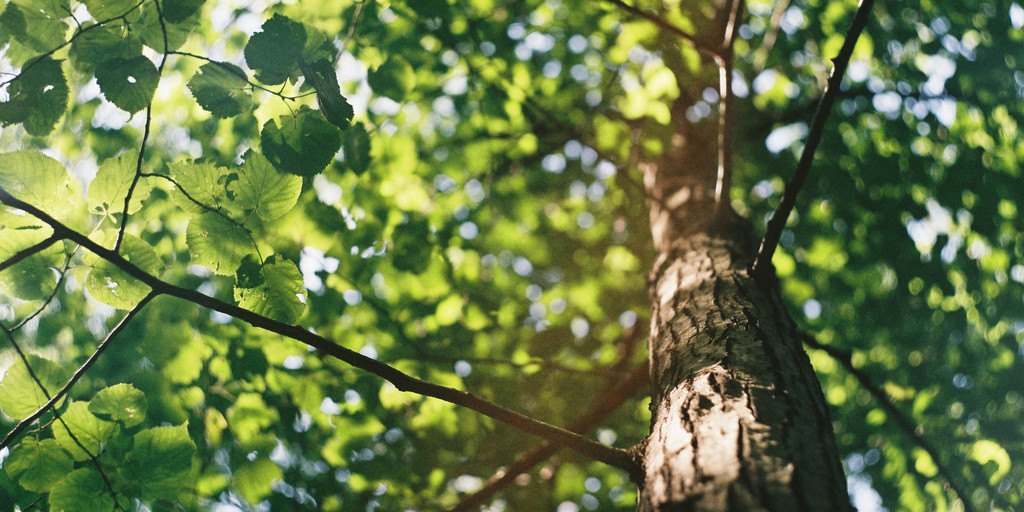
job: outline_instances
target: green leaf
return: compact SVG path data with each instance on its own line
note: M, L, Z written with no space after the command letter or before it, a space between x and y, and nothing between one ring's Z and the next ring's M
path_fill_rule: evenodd
M230 182L228 189L234 196L234 200L239 207L248 210L253 210L263 220L274 220L286 214L294 207L302 190L302 179L295 175L281 173L261 154L250 149L244 156L245 162L238 170L238 179Z
M154 3L143 3L141 16L136 21L134 26L139 33L140 38L144 44L159 53L163 53L178 50L199 25L200 21L199 17L200 11L198 10L193 14L179 21L173 21L165 17L162 19Z
M176 186L171 195L176 204L187 212L197 214L205 213L211 210L218 210L224 207L228 201L227 189L230 173L226 168L207 163L196 163L189 161L180 161L169 164L170 177L174 180Z
M401 55L392 55L373 72L368 74L367 82L376 94L386 96L400 102L404 100L409 92L415 87L416 79L415 72L411 65Z
M47 250L29 257L0 273L0 290L14 297L24 300L41 300L50 296L57 284L57 277L54 269L58 264L59 252L54 246Z
M255 246L249 234L245 229L214 213L206 213L192 218L189 222L186 232L186 241L191 253L191 263L204 266L220 275L233 275L241 263L244 256L255 252Z
M115 58L98 65L96 69L96 79L105 97L121 109L133 114L145 108L151 101L159 80L159 73L155 65L147 57L139 56L131 59Z
M103 21L122 16L132 10L138 3L136 0L83 0L91 15L98 21Z
M109 512L115 509L115 502L100 473L92 466L88 466L70 472L56 483L52 489L49 498L50 510L59 511L94 512Z
M252 98L248 91L249 85L244 71L232 64L219 62L211 62L203 65L187 84L189 89L200 106L218 118L229 118L250 110L252 106Z
M236 273L236 289L248 289L257 287L265 282L262 272L262 266L254 255L249 254L244 257Z
M268 85L277 85L283 83L293 71L297 70L306 42L306 31L302 24L280 14L276 14L263 24L261 31L252 35L244 49L244 55L247 65L256 72L256 79Z
M74 463L70 455L56 444L55 440L49 439L38 441L29 438L21 442L4 462L4 468L13 480L23 487L34 492L48 492L53 485L62 477L73 470Z
M131 385L122 383L105 388L96 393L89 402L88 410L102 419L119 421L127 428L137 425L145 419L147 407L147 403L144 393Z
M67 215L66 206L68 202L65 197L70 193L69 175L61 163L36 151L17 151L6 153L0 153L0 187L16 198L31 204L60 219Z
M234 296L239 305L254 312L285 323L295 323L305 310L305 293L302 287L303 283L302 275L293 262L270 256L262 267L261 272L264 282L254 287L245 288L237 286L234 291Z
M326 119L343 130L348 128L354 114L353 108L341 94L334 67L330 63L327 59L321 59L311 64L302 64L301 68L305 78L315 89L320 110Z
M96 66L113 58L131 59L142 56L142 42L134 31L127 30L123 25L112 24L96 27L89 24L72 43L69 56L75 68L85 73L93 74Z
M103 162L88 189L88 204L90 212L106 216L123 212L125 199L136 174L138 154L133 151L129 151ZM142 206L142 202L149 196L152 187L147 179L140 179L136 185L128 209L128 214L136 213Z
M48 57L44 57L37 60L21 73L8 87L8 101L0 103L0 122L5 126L18 123L22 123L29 134L37 136L47 136L66 111L68 101L69 90L60 62Z
M15 420L19 420L29 416L48 401L65 383L68 374L61 366L54 362L28 353L26 359L33 373L45 387L46 393L42 391L23 361L19 359L7 371L0 382L0 411ZM61 406L59 401L56 405Z
M313 176L323 171L330 163L341 146L341 133L339 129L326 121L323 116L303 105L294 116L280 116L279 121L271 120L264 124L261 134L261 142L263 153L279 171L306 177Z
M0 18L0 22L7 31L12 40L25 47L38 53L51 52L65 42L65 34L68 28L67 24L57 18L66 16L67 12L59 14L45 10L31 1L17 0L9 3Z
M356 122L344 133L343 150L344 162L348 169L358 175L363 173L368 169L371 162L371 140L365 126L362 122Z
M273 483L283 478L283 472L277 464L267 458L260 458L243 465L237 469L232 478L232 486L238 494L251 504L257 504L271 492Z
M125 463L126 474L138 479L142 500L162 499L175 499L179 493L187 488L191 477L192 458L196 448L188 433L187 424L176 426L156 427L144 430L134 435L132 449L127 455Z
M393 240L394 245L392 263L395 269L412 272L418 274L423 272L429 267L433 246L429 241L431 235L428 220L418 217L412 217L404 224L397 226L394 231Z
M969 454L969 458L982 464L994 463L995 469L990 476L989 481L990 485L996 485L1010 470L1012 465L1010 456L1006 451L999 443L985 439L979 439L973 443Z
M172 23L178 23L197 13L204 4L206 0L166 0L161 3L164 16L166 20Z
M65 411L61 413L62 422L54 422L52 427L54 438L60 446L69 452L76 461L83 461L100 454L102 447L119 432L118 424L102 420L90 412L86 402L71 402ZM88 452L84 451L83 446Z
M93 266L85 281L86 288L95 300L114 307L125 310L131 309L151 291L150 287L131 276L113 264L90 253L84 258L85 264ZM144 241L132 235L124 234L119 251L120 255L130 262L151 275L158 276L162 273L164 265L151 246ZM98 236L106 247L112 247L117 235L112 229Z

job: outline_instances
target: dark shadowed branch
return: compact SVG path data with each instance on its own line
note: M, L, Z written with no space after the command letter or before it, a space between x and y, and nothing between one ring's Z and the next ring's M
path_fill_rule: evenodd
M854 376L863 388L871 394L887 414L905 434L912 438L914 442L928 453L938 470L949 486L959 497L963 503L965 512L975 512L974 508L969 501L970 495L956 483L947 467L943 464L938 451L933 445L920 434L915 423L894 405L886 392L873 383L867 374L853 366L851 353L837 348L822 344L808 334L803 334L803 343L815 349L822 350L842 365L847 372Z
M789 216L795 204L796 197L805 182L814 158L815 151L823 136L824 126L840 88L840 83L848 65L859 36L867 24L874 0L861 0L838 56L833 60L834 66L814 115L805 145L796 169L786 186L782 201L770 220L753 266L753 274L762 274L771 267L771 260Z
M12 196L0 187L0 202L22 210L48 224L54 231L54 235L75 242L151 288L154 294L173 296L236 318L256 327L299 341L323 353L387 380L400 390L432 397L471 409L530 434L572 449L590 458L626 470L632 475L638 474L639 468L631 453L626 450L607 446L565 429L551 425L503 407L470 393L418 379L382 362L341 346L300 326L283 323L195 291L168 283L134 265L115 251L106 248L91 240L85 235L70 228L38 208Z
M477 510L498 492L507 487L520 475L527 472L533 467L556 453L561 447L550 442L545 442L521 455L510 465L498 471L486 481L484 487L460 501L450 512L468 512ZM574 432L583 433L592 429L618 408L628 399L640 390L648 380L648 368L646 364L636 367L625 380L613 382L598 394L599 399L586 413L575 420L569 428Z

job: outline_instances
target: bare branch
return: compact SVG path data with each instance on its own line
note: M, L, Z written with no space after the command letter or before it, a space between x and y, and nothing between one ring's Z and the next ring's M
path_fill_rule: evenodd
M728 21L724 33L719 62L719 122L718 145L718 171L716 183L715 197L716 209L720 210L728 205L732 179L732 115L731 108L732 93L733 49L739 17L744 4L743 0L732 0Z
M297 340L319 351L391 382L397 389L432 397L471 409L528 433L575 450L588 457L636 474L640 470L629 451L604 445L565 429L548 424L503 407L467 392L429 382L410 376L391 366L341 346L300 326L286 324L192 290L170 284L146 272L127 260L115 251L103 247L82 234L70 228L38 208L12 196L0 187L0 202L18 208L50 225L56 235L74 241L141 282L151 287L154 293L176 297L236 318L256 327Z
M803 342L810 347L824 351L843 366L850 374L854 376L864 389L870 393L904 433L912 438L914 442L928 453L938 470L950 487L959 497L963 503L965 512L975 512L974 508L969 500L970 495L953 480L952 474L942 462L937 449L919 433L914 422L894 405L887 393L874 384L866 373L852 366L852 353L823 344L808 334L803 333Z
M840 84L859 36L867 23L874 0L862 0L838 55L833 61L834 67L813 118L806 144L794 174L786 186L782 202L770 220L752 269L755 275L765 273L771 266L771 260L789 216L795 204L796 196L806 180L813 161L815 151L822 138L824 125L840 88Z

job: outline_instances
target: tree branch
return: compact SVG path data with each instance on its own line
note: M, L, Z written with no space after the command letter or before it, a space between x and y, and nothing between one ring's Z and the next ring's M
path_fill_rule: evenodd
M59 391L49 398L47 402L30 415L19 422L0 442L0 450L9 446L18 435L55 405L60 399L64 397L98 359L103 352L108 348L114 339L125 327L130 320L135 316L155 297L155 293L151 293L145 297L131 310L121 320L109 333L90 356L79 368Z
M795 204L796 196L805 182L813 161L815 151L822 138L824 125L840 88L840 84L859 36L867 23L874 0L862 0L838 55L833 61L834 67L814 115L805 146L795 172L786 186L782 201L770 220L751 272L756 275L765 273L771 266L771 260L789 216Z
M410 376L391 366L341 346L300 326L287 324L266 317L232 304L227 303L193 290L170 284L146 272L127 260L115 251L103 247L82 234L70 228L38 208L12 196L0 187L0 202L25 211L51 226L55 235L75 242L152 288L153 293L176 297L239 319L251 325L301 342L319 351L391 382L397 389L435 398L471 409L528 433L575 450L583 455L636 474L640 469L628 450L607 446L562 428L551 425L503 407L467 392L429 382Z
M521 474L525 473L537 464L545 460L558 451L561 447L549 442L545 442L521 455L511 464L495 473L480 490L464 498L449 512L468 512L476 510L495 494L507 487ZM643 387L648 380L648 366L644 364L635 368L625 380L612 383L599 394L600 400L596 403L584 414L575 420L569 428L574 432L583 433L592 429Z
M9 258L0 263L0 272L1 272L30 257L48 248L61 239L59 237L52 235L51 236L31 246L17 252Z
M819 342L809 334L803 333L803 343L815 349L822 350L838 362L872 395L885 411L889 417L893 418L898 427L906 433L914 442L928 453L939 472L963 503L965 512L972 512L976 511L969 501L970 495L963 490L952 478L952 474L942 462L938 450L919 433L914 422L910 419L892 403L887 393L874 384L865 373L853 366L851 353Z
M630 13L650 21L659 27L688 42L697 50L712 58L717 61L721 61L722 58L719 52L707 46L698 38L656 15L652 14L626 3L622 0L605 0L620 7Z

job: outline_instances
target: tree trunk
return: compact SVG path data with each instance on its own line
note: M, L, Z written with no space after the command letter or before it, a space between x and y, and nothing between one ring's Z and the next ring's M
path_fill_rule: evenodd
M694 127L677 125L678 131L665 158L642 165L651 204L651 228L658 255L649 279L653 308L650 347L652 432L641 452L643 471L638 507L641 512L688 511L852 511L826 405L794 324L784 308L775 276L756 279L748 272L756 250L749 222L738 217L729 207L716 209L713 198L715 181L714 142Z

